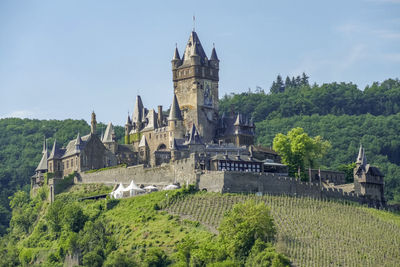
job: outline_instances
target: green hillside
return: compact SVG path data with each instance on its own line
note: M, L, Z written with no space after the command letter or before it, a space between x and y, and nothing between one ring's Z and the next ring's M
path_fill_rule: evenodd
M220 263L214 266L242 266L249 259L253 262L261 262L257 255L263 256L262 262L272 261L277 266L287 266L288 260L283 255L276 253L272 244L261 242L262 236L255 238L247 226L243 238L247 238L245 244L251 251L241 247L234 252L243 252L243 258L235 257L241 253L232 254L230 248L242 243L229 237L223 240L198 222L168 213L165 209L177 199L183 199L192 193L191 188L165 192L157 192L146 195L119 200L106 199L78 201L82 197L111 191L106 186L94 185L75 185L66 192L56 196L55 202L50 205L45 201L46 195L44 189L32 200L22 191L17 192L10 204L13 208L10 232L0 241L0 266L30 265L41 266L62 266L65 258L69 254L80 253L83 266L165 266L173 264L175 266L202 266L213 263ZM255 229L266 221L256 222ZM254 249L254 240L258 240Z
M42 200L47 197L44 191L40 192L37 197L32 199L20 192L12 199L13 214L10 233L0 241L0 266L26 265L49 266L61 266L67 254L77 252L81 254L84 266L215 266L259 266L260 259L270 259L277 266L285 266L285 254L295 266L395 266L400 259L400 252L397 247L400 242L400 216L395 214L368 208L353 204L283 196L263 196L231 194L197 193L186 190L153 193L121 200L92 200L78 201L81 197L111 191L109 187L94 184L73 186L66 192L56 196L56 202L51 205ZM248 236L247 231L226 241L218 230L227 231L226 228L218 228L227 211L231 210L235 203L252 203L248 200L265 205L270 208L276 228L274 247L265 243L256 242L242 262L231 255L232 244L239 242L238 237ZM259 226L256 216L244 217ZM262 256L254 256L255 251L264 251ZM232 251L238 254L238 247Z
M0 119L0 237L6 230L10 218L9 197L13 195L16 191L22 189L29 193L30 187L30 179L41 158L41 153L43 146L43 140L45 136L50 150L55 138L59 144L66 146L71 139L76 138L77 133L84 135L90 132L90 126L83 120L35 120L27 119L10 118L6 119ZM121 127L115 127L116 135L119 141L123 139L124 129ZM105 129L106 125L99 123L97 128L99 136Z
M271 208L278 234L278 251L285 253L296 266L396 266L400 259L400 251L398 247L400 240L400 216L364 207L358 205L331 201L324 201L307 198L300 198L284 196L265 196L261 197L250 195L199 193L194 195L190 195L171 204L167 209L171 213L180 215L198 221L212 229L216 229L225 211L229 210L236 203L252 199L264 203Z

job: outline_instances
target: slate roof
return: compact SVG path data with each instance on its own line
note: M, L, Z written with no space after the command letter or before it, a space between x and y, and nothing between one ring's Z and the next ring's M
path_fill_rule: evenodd
M82 137L79 136L79 133L78 136L76 139L70 141L66 147L66 149L64 155L61 157L63 158L79 153L85 147L87 143L90 139L91 138L91 134L86 135ZM78 147L80 149L77 149L77 145ZM77 143L78 141L78 145Z
M173 60L180 60L180 56L178 50L178 49L176 46L173 58Z
M191 130L189 134L189 137L185 145L194 145L203 144L203 143L200 136L194 123L193 122Z
M190 59L192 55L198 55L200 58L201 63L204 64L207 57L202 46L198 36L196 32L192 31L185 49L185 51L182 58L183 64L183 65L190 64Z
M106 129L105 133L103 137L102 142L105 143L114 142L113 137L115 133L114 132L114 128L111 122L109 122Z
M183 120L181 113L181 112L177 99L176 95L174 93L173 101L170 109L170 113L168 119L169 120Z
M217 60L218 61L219 60L216 52L215 47L213 47L211 55L210 60Z
M263 162L259 160L253 158L248 155L242 155L244 154L239 155L239 159L237 155L236 155L218 154L216 155L211 157L211 160L228 161L236 161L253 162Z
M142 135L142 137L139 144L139 147L144 147L148 146L147 139L146 141L145 135Z
M65 150L61 149L57 146L56 139L53 144L52 150L48 159L48 160L55 159L60 159L63 155L65 152Z
M134 109L132 116L132 122L138 123L136 122L141 122L143 118L143 109L144 109L142 101L140 96L138 95L137 94L136 101Z

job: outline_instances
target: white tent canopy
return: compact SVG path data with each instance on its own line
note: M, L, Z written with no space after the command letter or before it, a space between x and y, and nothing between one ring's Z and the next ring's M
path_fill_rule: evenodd
M125 189L122 183L120 183L116 190L115 189L112 193L111 191L111 196L117 199L122 198L124 189Z
M129 196L133 196L144 192L146 191L140 188L135 184L133 180L132 180L129 186L124 189L123 192L129 192Z

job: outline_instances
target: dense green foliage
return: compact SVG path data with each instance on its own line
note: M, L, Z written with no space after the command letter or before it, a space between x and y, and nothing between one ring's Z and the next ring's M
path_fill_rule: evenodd
M366 151L367 162L379 167L381 171L385 174L385 196L388 200L393 201L400 202L400 181L399 177L400 169L399 163L400 155L400 136L398 133L400 130L400 113L395 115L385 116L374 116L369 114L357 116L344 115L340 116L329 115L325 116L314 115L310 116L297 116L289 118L285 118L266 120L256 124L258 135L258 142L265 145L270 146L276 134L288 132L291 128L302 127L311 136L315 136L319 135L330 142L332 147L326 156L321 161L322 166L331 169L343 169L343 164L347 165L355 162L359 147L361 141Z
M0 120L0 235L4 234L8 225L11 216L8 197L18 190L23 190L28 193L30 186L30 179L41 158L41 153L43 146L43 138L47 137L48 147L50 151L55 138L60 145L66 146L71 139L76 138L78 131L82 136L90 132L90 128L84 120L66 120L62 121L56 120L37 120L10 118ZM123 127L117 127L115 127L117 140L122 141L124 131ZM98 134L105 130L106 125L99 123L97 127Z
M224 212L231 210L235 203L244 203L250 200L269 206L274 222L276 233L276 250L288 256L295 266L397 266L400 258L400 251L398 247L400 240L400 215L392 213L364 207L359 205L335 201L319 200L308 198L263 195L265 196L230 194L198 193L194 195L188 195L184 198L173 201L167 208L170 213L179 215L192 220L198 221L211 229L216 229L221 224ZM263 257L267 257L268 249L263 254L259 254L250 261L251 253L246 264L257 262ZM235 233L231 233L238 242L242 238L237 238ZM252 250L256 250L258 244L254 244ZM257 263L249 266L259 266ZM238 229L243 229L240 224Z
M322 139L320 135L313 138L309 137L307 133L304 132L304 129L298 127L290 130L286 135L279 133L276 135L273 141L273 148L281 157L283 163L289 166L289 175L292 177L297 176L297 177L301 176L302 179L306 179L306 168L316 168L319 160L328 152L331 147L330 143Z
M348 172L347 181L352 181L348 166L355 161L360 143L365 147L368 162L379 167L385 175L386 197L389 201L400 203L400 134L400 80L389 79L381 83L374 83L361 91L354 84L336 83L309 86L307 76L302 77L288 78L284 81L281 77L275 81L269 94L258 88L256 92L248 92L240 94L225 95L220 102L220 112L240 112L253 117L256 122L257 143L272 147L274 137L279 133L286 134L291 128L302 127L311 137L320 136L331 143L332 148L322 160L322 166L331 169L338 169Z
M253 116L255 121L261 121L267 118L288 117L299 115L310 115L314 114L325 115L329 114L336 115L357 115L369 113L373 115L388 115L395 114L400 112L400 80L389 79L381 83L375 83L371 86L367 86L364 91L359 90L356 85L349 83L336 83L324 84L319 86L315 84L311 86L307 83L303 84L300 82L292 86L288 86L278 92L267 94L262 90L252 93L251 91L239 94L225 95L220 102L220 112L230 112L231 110Z
M0 241L0 266L24 265L62 266L65 256L78 253L84 266L166 266L172 264L176 266L203 266L213 264L222 264L222 266L253 266L255 262L262 266L289 266L289 260L284 256L276 252L273 244L275 233L275 227L268 208L264 205L253 202L238 205L226 215L220 229L221 235L213 234L205 230L198 222L186 220L169 214L161 209L191 194L192 188L178 190L167 194L161 192L120 200L76 201L87 194L97 194L112 190L108 187L97 185L81 185L70 188L68 192L57 195L54 203L50 205L44 200L47 196L39 194L32 199L23 191L16 192L12 199L13 217L9 233ZM13 220L21 214L31 213L30 218L19 220Z

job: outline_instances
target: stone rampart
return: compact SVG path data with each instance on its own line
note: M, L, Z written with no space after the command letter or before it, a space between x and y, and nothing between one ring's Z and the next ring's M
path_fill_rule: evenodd
M261 192L266 194L279 195L302 196L327 199L341 199L341 200L357 202L363 204L371 204L362 196L357 194L344 192L342 189L334 188L321 188L318 183L301 182L293 178L285 177L270 173L256 173L236 172L217 171L213 172L208 172L201 174L198 187L201 190L205 189L212 192L229 193L252 193Z
M194 169L194 155L188 158L176 161L171 164L161 164L160 166L152 167L146 167L143 165L139 165L127 167L122 167L109 169L96 172L82 173L78 174L75 183L101 183L111 185L122 183L128 185L132 179L137 184L150 185L163 186L177 182L181 184L196 184L196 173Z

